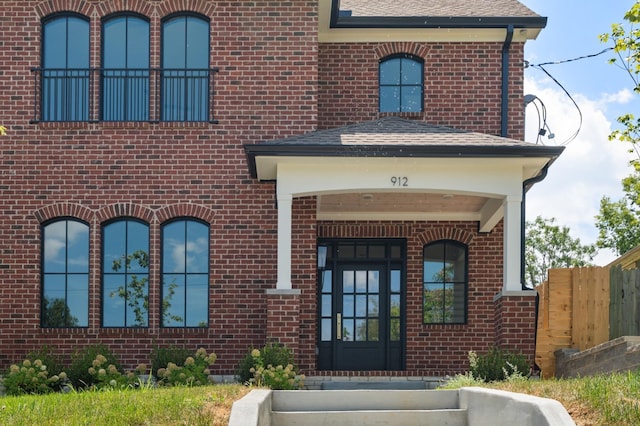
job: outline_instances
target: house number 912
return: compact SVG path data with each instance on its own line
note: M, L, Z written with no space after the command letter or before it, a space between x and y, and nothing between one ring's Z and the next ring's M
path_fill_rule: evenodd
M397 187L408 187L408 177L404 176L394 176L390 178L390 179L392 186Z

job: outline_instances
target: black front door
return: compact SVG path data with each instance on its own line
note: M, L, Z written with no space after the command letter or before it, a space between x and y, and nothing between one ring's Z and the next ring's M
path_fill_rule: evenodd
M318 368L338 370L398 370L403 368L403 292L403 263L404 243L396 240L357 240L325 243L327 260L319 272L320 328Z

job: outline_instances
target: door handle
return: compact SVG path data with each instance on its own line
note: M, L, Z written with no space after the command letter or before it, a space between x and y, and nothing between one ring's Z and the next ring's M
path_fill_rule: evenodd
M341 340L342 332L342 317L341 313L337 313L337 317L336 324L337 324L336 337L337 340Z

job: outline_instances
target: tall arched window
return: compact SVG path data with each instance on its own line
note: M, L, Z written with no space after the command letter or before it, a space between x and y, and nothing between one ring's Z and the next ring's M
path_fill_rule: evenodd
M423 252L423 322L431 324L456 323L465 323L467 319L467 288L468 279L467 268L468 264L467 257L467 246L459 242L444 240L425 245Z
M41 116L43 121L88 121L89 112L89 20L83 16L72 14L50 16L43 21L42 40Z
M149 235L149 228L147 224L134 219L119 219L104 225L102 229L102 284L103 288L102 303L102 327L148 327L148 321Z
M73 219L62 219L47 223L42 228L42 239L43 245L42 270L41 327L87 327L89 299L88 289L89 277L89 227L86 223Z
M149 23L147 19L137 15L125 14L108 18L103 21L102 38L102 119L106 121L149 121L149 93L150 88L149 77Z
M379 112L419 112L423 111L424 82L423 73L424 63L422 59L408 55L395 55L381 60L379 67Z
M209 272L209 225L194 219L179 219L167 223L162 228L162 303L161 310L163 327L204 327L208 326Z
M166 121L208 121L209 115L209 21L202 17L191 15L176 15L168 18L162 22L162 101L161 120Z

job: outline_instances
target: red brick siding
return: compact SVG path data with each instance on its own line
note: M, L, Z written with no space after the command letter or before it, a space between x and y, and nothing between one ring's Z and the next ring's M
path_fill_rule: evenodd
M495 301L495 314L496 346L519 353L520 352L524 354L533 366L535 354L535 344L536 318L535 313L536 299L535 294L531 296L503 296Z
M67 354L87 344L103 342L120 354L125 365L131 366L146 360L154 345L182 344L195 348L202 345L219 356L213 372L230 373L249 347L263 346L266 336L266 289L275 287L276 277L275 259L277 227L273 183L258 183L250 178L242 145L315 130L317 122L317 0L255 2L167 1L4 1L0 10L0 48L4 54L0 69L0 83L5 94L0 105L0 123L8 127L9 135L0 139L0 237L1 245L0 312L0 367L47 343ZM160 19L176 11L193 11L211 18L211 66L221 68L215 79L214 113L220 124L128 123L28 123L33 117L34 83L30 68L40 66L41 18L56 12L75 11L91 18L91 66L100 67L100 21L104 16L124 10L136 11L150 18L152 68L160 65ZM120 215L129 215L149 221L151 242L150 327L144 330L102 329L100 323L100 223ZM209 328L203 330L163 329L159 327L160 226L165 220L184 215L199 217L209 223L211 239ZM40 329L40 226L43 221L60 216L75 216L90 223L90 323L88 329Z
M400 53L409 53L424 59L424 112L402 114L409 118L419 119L434 124L498 135L501 131L502 43L486 43L405 43L321 44L319 50L319 128L329 128L351 123L379 118L382 114L378 112L378 68L380 59L391 54ZM508 127L509 137L522 140L524 136L523 77L523 43L513 43L510 50L509 103Z
M501 43L485 43L475 47L464 43L325 45L317 44L317 0L212 2L203 0L131 1L28 0L3 2L0 11L0 84L5 95L0 105L0 123L8 127L9 135L0 140L0 368L42 345L51 345L67 355L86 344L103 343L111 347L128 367L147 360L152 348L159 345L203 346L219 355L213 373L230 373L249 348L263 346L268 336L299 337L297 353L303 371L314 370L317 327L315 246L317 237L408 237L407 338L407 374L424 373L438 375L465 369L468 349L482 350L496 341L493 298L502 286L502 226L487 234L478 234L476 222L315 223L315 197L293 200L293 224L292 281L301 296L282 299L285 309L271 313L284 321L267 322L270 299L264 292L276 286L277 213L274 183L259 183L249 177L243 145L377 117L377 69L380 56L406 51L426 58L426 112L416 117L434 123L499 134L499 66ZM40 66L41 18L62 11L75 11L91 18L91 67L100 67L101 18L127 9L149 17L151 36L151 67L159 67L160 20L177 11L193 11L211 18L211 66L221 68L215 79L214 113L220 124L128 123L29 123L34 111L34 84L30 68ZM136 217L150 224L150 323L148 329L104 329L100 327L100 225L119 216ZM165 221L182 216L197 217L210 224L209 328L202 329L164 329L160 327L160 227ZM90 224L90 282L89 327L85 329L40 329L40 300L41 224L56 217L76 217ZM440 238L454 238L469 244L469 324L453 326L422 325L422 244ZM512 46L510 121L511 138L522 134L522 45ZM507 343L516 343L511 330L499 331ZM467 71L457 73L456 66L464 66Z

